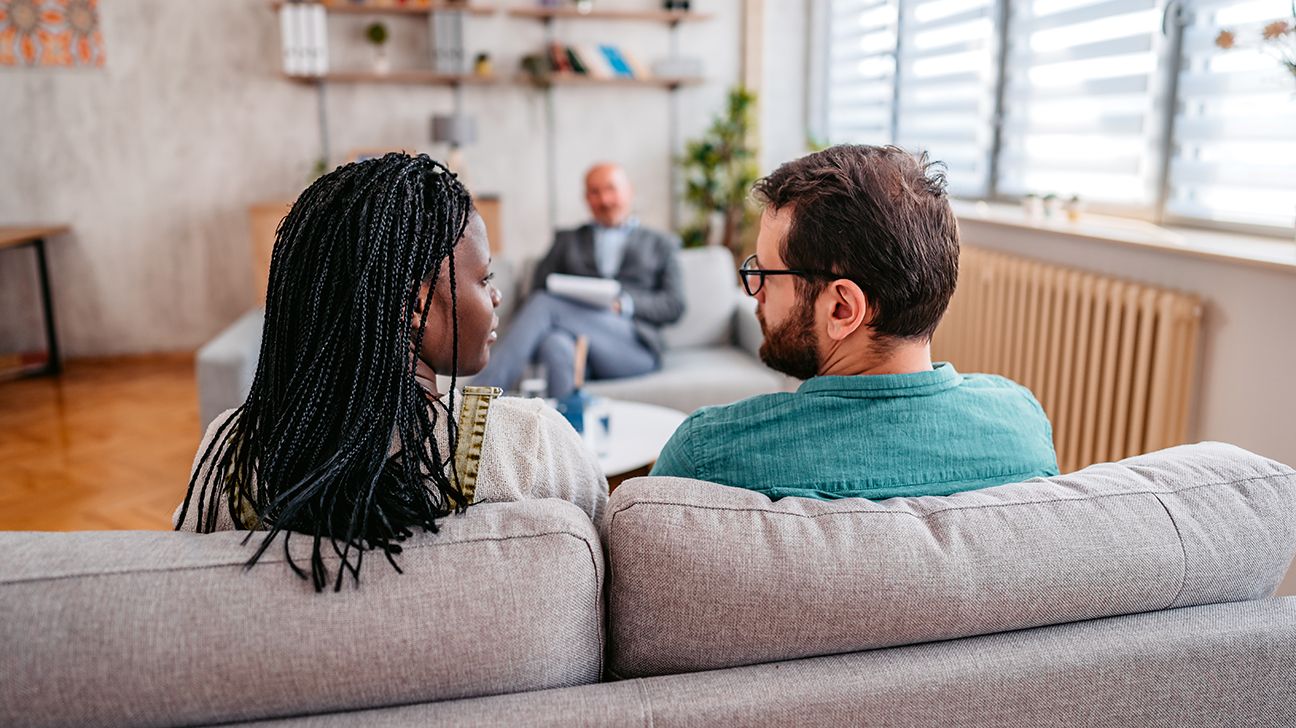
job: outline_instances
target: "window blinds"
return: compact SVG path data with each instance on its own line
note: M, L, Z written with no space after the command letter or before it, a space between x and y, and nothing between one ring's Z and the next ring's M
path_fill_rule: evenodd
M1004 194L1058 194L1148 209L1154 203L1158 167L1155 68L1161 16L1154 0L1020 0L1011 4L1007 55L999 191Z
M898 0L832 0L829 16L829 61L826 68L828 101L826 108L828 138L834 143L886 144L892 141L896 38L898 22Z
M1196 0L1186 7L1170 173L1167 212L1170 216L1246 224L1291 227L1296 216L1296 83L1259 39L1266 22L1291 17L1292 6L1289 0L1257 0L1248 1ZM1235 32L1237 46L1227 50L1217 47L1214 40L1223 27Z
M895 143L913 152L927 150L933 159L946 163L950 192L962 196L988 195L998 71L995 21L999 0L909 0L901 4Z

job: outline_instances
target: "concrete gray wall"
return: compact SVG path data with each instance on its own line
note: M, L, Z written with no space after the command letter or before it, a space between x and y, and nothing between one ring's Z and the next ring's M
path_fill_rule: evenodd
M277 18L266 0L114 0L99 5L108 65L100 70L0 69L0 90L6 121L0 144L0 223L65 222L74 232L52 242L51 259L61 342L70 357L193 349L253 305L247 207L258 200L294 197L307 183L320 147L315 90L282 79ZM586 219L580 176L591 162L608 158L625 164L636 184L638 214L645 224L666 228L670 220L671 164L669 92L652 87L634 88L557 88L554 93L557 224L570 226ZM463 110L478 117L478 142L464 151L471 188L502 196L504 238L510 254L533 255L545 249L550 237L544 143L546 115L543 93L522 85L508 83L463 89ZM442 87L338 83L326 92L333 163L354 147L405 147L443 157L447 150L429 142L429 117L453 108L453 91ZM698 135L721 108L727 88L738 80L742 0L699 0L694 7L716 16L708 22L682 24L677 32L680 53L702 58L708 82L677 92L680 139ZM31 255L6 251L0 260L0 351L42 347ZM520 57L543 46L542 24L498 14L469 20L468 47L491 52L497 74L512 77ZM671 32L661 23L559 20L553 31L564 42L614 42L648 63L669 53ZM344 17L329 20L333 67L366 67L367 51L359 37L364 20ZM390 17L393 67L422 63L428 44L421 20ZM599 0L600 7L655 8L656 0ZM499 5L532 5L531 0L513 0Z

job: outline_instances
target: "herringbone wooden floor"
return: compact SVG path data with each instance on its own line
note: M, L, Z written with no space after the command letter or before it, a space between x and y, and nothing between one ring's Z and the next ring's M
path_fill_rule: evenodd
M200 436L192 355L167 355L103 360L70 361L62 375L0 382L0 530L74 530L169 529L171 513L183 497L191 464Z

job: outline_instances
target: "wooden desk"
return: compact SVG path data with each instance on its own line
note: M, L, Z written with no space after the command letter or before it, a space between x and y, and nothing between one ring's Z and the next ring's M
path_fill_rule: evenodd
M30 246L34 248L37 257L39 281L47 346L47 358L43 366L28 369L20 363L16 372L23 374L57 374L61 372L61 360L56 332L51 290L44 239L67 232L70 228L64 224L55 226L0 226L0 250L14 249ZM10 374L13 370L0 370L0 375Z

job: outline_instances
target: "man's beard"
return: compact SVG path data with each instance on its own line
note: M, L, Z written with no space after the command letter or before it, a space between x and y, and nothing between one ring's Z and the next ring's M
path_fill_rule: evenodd
M796 309L776 328L772 330L767 326L761 310L757 308L757 316L765 338L759 350L759 356L763 363L772 369L804 381L818 374L821 362L814 333L814 310L812 301L798 301Z

